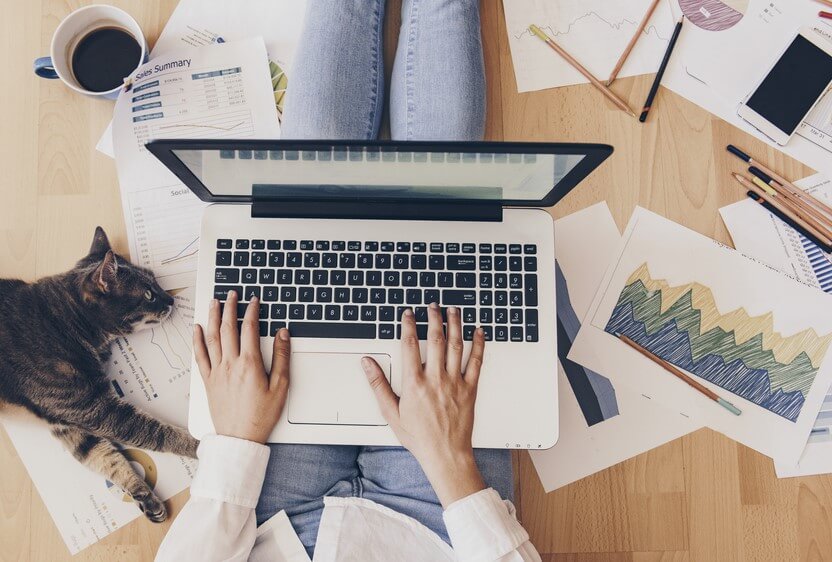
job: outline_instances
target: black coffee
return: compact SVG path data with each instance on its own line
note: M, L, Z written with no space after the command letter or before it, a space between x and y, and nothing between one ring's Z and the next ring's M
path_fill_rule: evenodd
M123 83L123 78L127 77L140 64L141 46L133 36L122 29L114 28L100 28L91 32L80 40L72 55L72 70L76 80L82 88L94 92L102 92L112 90Z

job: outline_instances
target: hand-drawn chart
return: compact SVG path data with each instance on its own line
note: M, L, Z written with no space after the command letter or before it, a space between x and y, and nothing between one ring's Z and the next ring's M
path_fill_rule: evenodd
M763 407L791 421L796 421L822 361L832 342L832 333L821 337L811 328L785 338L773 329L773 314L751 317L742 307L723 314L717 309L711 288L696 282L674 287L661 279L652 279L646 262L630 276L606 327L607 332L627 336L662 359Z
M724 31L731 28L742 20L748 7L749 0L679 0L680 7L685 16L695 25L705 30L712 31Z

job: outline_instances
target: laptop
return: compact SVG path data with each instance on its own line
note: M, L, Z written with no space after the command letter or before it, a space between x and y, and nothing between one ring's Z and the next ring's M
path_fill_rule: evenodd
M613 153L609 145L582 144L458 142L161 140L146 145L201 200L212 203L204 210L198 253L195 322L206 324L209 301L237 290L241 296L240 316L251 297L260 297L259 324L263 357L269 364L274 334L284 326L292 333L291 381L287 404L269 442L323 444L399 445L383 418L360 365L360 357L368 355L378 360L396 393L401 389L400 316L407 307L414 309L419 337L424 340L427 329L427 306L432 302L461 309L466 361L475 328L482 325L487 341L477 400L473 441L474 447L546 449L558 440L558 406L553 218L544 208L554 205ZM192 375L188 429L197 438L214 431L202 379Z

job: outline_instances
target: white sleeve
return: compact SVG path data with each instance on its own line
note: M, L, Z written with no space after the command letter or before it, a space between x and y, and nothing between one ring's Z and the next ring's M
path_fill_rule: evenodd
M255 510L263 483L270 452L269 447L246 440L216 435L204 436L198 448L199 465L190 490L190 498L171 526L156 555L156 561L205 560L244 561L248 559L257 535Z
M486 489L454 502L446 509L443 516L450 540L458 560L468 562L495 562L524 562L529 561L540 562L541 558L529 539L529 535L516 519L515 509L511 502L503 501L494 489Z

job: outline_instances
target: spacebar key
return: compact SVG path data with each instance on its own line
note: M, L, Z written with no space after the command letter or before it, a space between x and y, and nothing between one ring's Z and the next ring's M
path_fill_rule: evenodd
M442 290L442 305L445 306L468 305L476 305L477 302L476 291L462 290Z
M376 339L376 325L373 323L358 323L354 322L346 323L316 322L290 322L288 326L291 337L310 338L338 338L361 339Z

